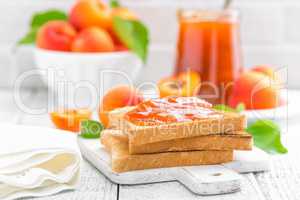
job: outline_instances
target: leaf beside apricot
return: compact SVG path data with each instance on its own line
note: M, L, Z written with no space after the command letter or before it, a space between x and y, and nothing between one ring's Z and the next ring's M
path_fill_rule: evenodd
M67 14L60 10L52 9L42 12L37 12L37 13L33 15L31 22L31 27L39 27L46 23L46 22L56 20L62 20L66 21L68 18Z
M43 12L38 12L32 16L31 22L30 25L30 29L26 34L26 35L21 38L17 43L17 45L24 45L33 44L35 43L38 29L44 24L49 21L58 20L64 20L66 21L68 17L67 16L65 13L65 12L59 10L53 9L48 10Z
M276 153L281 154L287 153L289 151L283 145L281 141L281 138L280 129L273 121L265 119L266 120L258 120L250 125L244 130L249 133L253 136L254 141L254 145L263 150L269 153L276 154ZM213 108L217 110L220 110L224 112L237 112L237 113L241 112L245 108L244 104L240 103L234 108L230 107L223 104L214 105Z
M120 4L118 0L110 0L110 6L111 8L115 8L120 7Z
M253 136L255 146L256 146L269 153L275 154L276 153L283 154L288 152L288 150L283 145L281 141L281 136L279 127L273 122L270 120L258 120L251 125L245 130Z
M89 139L99 138L101 135L101 133L104 129L104 127L100 122L92 120L83 120L82 122L81 120L80 131L80 136L84 138Z
M225 112L234 112L239 113L243 111L244 109L245 111L245 105L243 103L239 103L236 107L237 108L233 108L229 106L222 104L218 104L213 106L214 109L219 110Z
M123 19L117 16L113 18L113 28L115 32L118 37L122 42L124 44L131 50L135 53L145 62L147 57L149 40L149 35L147 27L142 23L139 21L135 20Z

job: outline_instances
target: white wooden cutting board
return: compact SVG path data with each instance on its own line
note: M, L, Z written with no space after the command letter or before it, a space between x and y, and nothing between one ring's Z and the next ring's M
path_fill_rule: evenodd
M187 187L188 189L197 194L204 195L208 195L230 193L241 190L240 185L242 177L239 173L244 173L266 171L270 170L269 156L264 152L256 148L251 151L235 151L234 156L234 161L232 162L221 165L214 165L198 166L180 167L166 168L142 170L120 173L116 173L111 170L110 161L110 156L100 143L99 139L88 139L78 138L79 146L84 157L90 162L102 173L113 182L120 184L130 185L135 184L141 184L170 181L178 181Z

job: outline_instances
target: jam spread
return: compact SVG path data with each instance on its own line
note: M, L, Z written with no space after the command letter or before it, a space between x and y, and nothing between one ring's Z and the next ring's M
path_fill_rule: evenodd
M125 114L125 119L136 125L142 126L153 125L157 125L166 123L183 122L192 121L212 117L217 117L221 116L220 113L212 109L212 105L205 101L196 97L169 97L165 98L148 100L138 104L136 108L130 111Z

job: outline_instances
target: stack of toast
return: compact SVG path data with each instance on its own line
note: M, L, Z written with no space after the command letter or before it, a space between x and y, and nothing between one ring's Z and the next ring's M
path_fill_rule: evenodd
M251 135L245 132L246 120L245 116L238 113L234 113L217 111L210 107L200 105L191 107L185 107L186 104L179 101L176 104L172 103L166 107L161 108L147 107L144 104L133 107L126 107L114 110L109 113L110 128L103 131L101 138L101 142L111 155L111 162L112 170L116 172L123 172L135 170L181 166L200 165L219 164L229 162L233 160L233 150L252 150L252 139ZM176 121L167 119L173 119L169 116L176 116ZM140 112L142 107L146 112ZM192 112L194 118L190 118ZM170 118L165 118L166 114ZM186 116L181 119L180 116ZM176 107L176 109L171 108Z

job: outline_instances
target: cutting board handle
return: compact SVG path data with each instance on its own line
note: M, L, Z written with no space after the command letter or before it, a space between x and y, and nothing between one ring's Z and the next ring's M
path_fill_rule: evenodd
M174 171L174 176L176 176L178 181L188 188L193 192L197 194L204 195L211 195L231 193L235 192L240 190L242 176L236 172L227 168L223 166L217 165L212 165L208 166L184 167Z

